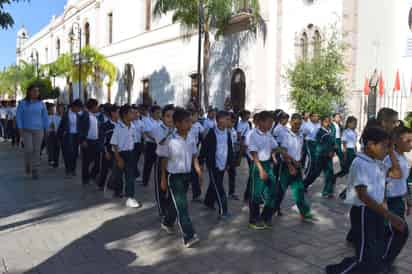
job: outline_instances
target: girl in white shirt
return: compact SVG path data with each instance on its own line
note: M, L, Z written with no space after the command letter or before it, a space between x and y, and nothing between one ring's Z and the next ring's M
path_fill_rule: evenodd
M342 134L343 156L344 154L344 171L341 175L343 176L347 174L351 165L356 156L357 150L357 141L358 137L356 131L357 124L357 120L355 117L351 116L347 119L346 123L346 127Z

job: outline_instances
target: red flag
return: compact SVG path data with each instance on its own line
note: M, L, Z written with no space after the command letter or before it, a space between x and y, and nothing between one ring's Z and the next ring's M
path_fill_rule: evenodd
M394 89L393 88L394 92L396 91L400 91L401 89L400 85L400 81L399 70L397 70L395 82Z
M384 94L384 82L383 77L381 72L379 79L379 96L383 96Z
M370 92L369 81L367 77L365 78L364 89L364 95L367 95L365 96L369 95Z

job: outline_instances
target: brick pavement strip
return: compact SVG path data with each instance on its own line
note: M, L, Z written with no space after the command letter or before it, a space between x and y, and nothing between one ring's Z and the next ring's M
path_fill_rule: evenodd
M144 208L137 210L124 209L123 201L106 199L94 186L83 188L78 179L72 181L64 179L62 169L49 169L44 162L40 180L35 182L23 177L22 151L14 151L6 144L0 144L0 240L0 273L70 274L167 273L216 273L236 274L297 273L312 274L323 273L323 267L353 253L352 249L345 245L344 239L348 226L347 207L337 200L324 200L318 196L322 183L317 181L309 197L313 208L320 220L314 224L301 222L295 209L291 209L293 203L289 192L283 205L284 217L275 217L273 231L254 232L247 228L248 210L242 202L229 201L229 206L234 218L224 223L218 221L216 212L205 211L201 204L191 204L190 212L196 229L202 241L195 249L184 249L180 236L169 236L159 229L159 221L154 206L154 189L137 186L136 196L144 202ZM412 268L411 244L409 242L396 264L399 273L409 273ZM246 167L239 171L238 188L243 192L246 176ZM339 181L338 189L342 189L344 183Z

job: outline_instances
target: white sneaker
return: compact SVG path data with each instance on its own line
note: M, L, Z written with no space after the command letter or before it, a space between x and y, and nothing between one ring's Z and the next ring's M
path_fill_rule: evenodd
M162 223L161 224L161 229L163 229L166 233L170 235L175 234L176 231L175 231L174 227L171 227L166 225Z
M199 242L200 242L200 240L196 234L194 234L194 235L191 239L184 243L185 247L188 248L189 248L193 246Z
M126 202L126 207L133 208L139 208L143 205L135 199L133 198L128 198Z

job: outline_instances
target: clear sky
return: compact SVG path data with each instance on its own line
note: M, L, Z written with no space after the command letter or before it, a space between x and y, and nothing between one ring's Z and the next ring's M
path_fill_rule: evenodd
M20 2L5 6L5 10L11 13L15 23L13 28L6 30L0 29L0 69L2 69L6 66L15 63L16 57L16 34L22 25L24 25L28 31L30 35L39 31L43 27L49 23L53 15L59 15L62 13L67 0L31 0L28 2Z

